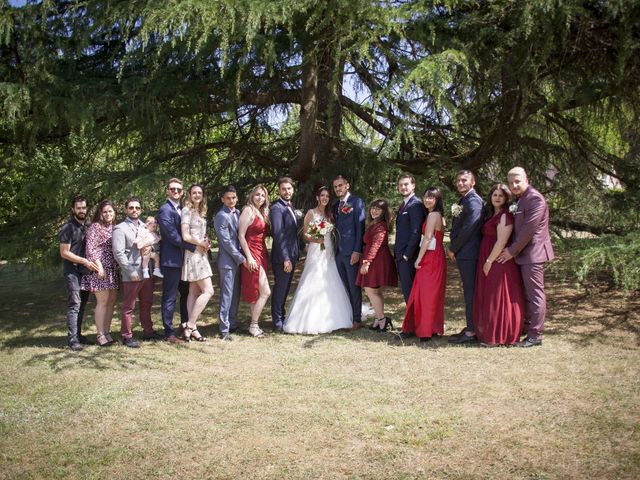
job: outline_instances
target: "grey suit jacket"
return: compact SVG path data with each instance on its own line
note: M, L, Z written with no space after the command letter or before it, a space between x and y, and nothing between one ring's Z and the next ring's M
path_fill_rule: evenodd
M245 258L241 251L238 236L238 230L239 212L237 208L233 214L224 205L217 213L214 219L214 227L218 241L219 248L217 262L219 268L234 268L244 262Z
M141 281L143 277L141 262L142 258L139 250L134 244L136 237L136 224L128 218L114 227L112 240L113 252L115 258L120 267L123 282L132 281L131 276L136 273ZM146 228L143 222L138 220L138 228Z

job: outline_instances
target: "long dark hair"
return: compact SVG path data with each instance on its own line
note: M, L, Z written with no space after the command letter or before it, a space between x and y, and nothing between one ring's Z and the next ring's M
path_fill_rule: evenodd
M329 197L329 202L325 208L325 214L324 212L325 217L329 222L334 223L333 213L331 203L331 193L330 189L326 186L323 185L318 188L315 193L316 197L319 197L322 192L325 191L328 193ZM318 203L319 205L319 200Z
M444 218L444 203L441 191L436 187L430 187L425 190L423 195L423 199L426 197L435 198L436 202L433 211L438 211Z
M500 189L505 196L506 201L502 209L508 209L511 204L512 195L507 185L501 183L497 183L492 186L487 196L485 207L485 220L487 220L493 216L496 213L492 204L491 198L493 194L496 190Z
M111 206L114 211L114 217L110 225L115 225L116 220L115 219L117 211L115 206L112 201L108 200L103 200L97 205L96 209L92 218L92 222L94 223L98 222L102 225L106 225L102 220L102 210L107 206Z
M370 203L368 207L366 216L367 228L378 223L383 221L386 222L388 231L390 231L391 227L391 213L389 207L388 202L383 199L376 199ZM373 219L370 212L373 207L379 208L382 212L381 216L376 220Z

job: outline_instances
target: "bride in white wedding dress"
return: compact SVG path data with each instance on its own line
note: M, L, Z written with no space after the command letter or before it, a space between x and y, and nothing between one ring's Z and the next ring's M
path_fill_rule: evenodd
M307 212L304 221L304 237L309 242L307 254L302 274L283 327L286 333L314 334L325 333L340 329L347 329L352 327L352 308L335 263L335 251L331 232L326 234L323 239L313 238L306 233L311 222L320 220L324 220L332 223L331 212L329 205L330 193L328 187L320 187L317 192L318 205ZM324 243L324 249L320 246Z

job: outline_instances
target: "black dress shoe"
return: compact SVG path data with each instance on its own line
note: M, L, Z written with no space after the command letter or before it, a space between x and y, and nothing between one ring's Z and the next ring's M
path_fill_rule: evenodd
M533 339L528 337L526 339L520 342L516 343L516 346L519 347L524 348L528 348L536 346L541 346L543 341L539 338L537 339Z
M221 334L220 337L221 341L225 342L229 342L233 341L233 340L230 334L228 333L224 334Z
M402 339L407 339L413 337L414 337L414 335L413 333L401 332L397 335L397 338Z
M431 337L420 337L419 341L422 342L429 342L431 339Z
M124 345L130 348L140 348L140 346L138 342L132 338L124 338L122 341L123 345Z
M164 336L157 333L158 332L153 331L152 334L147 335L143 335L142 338L143 341L159 341L164 340Z
M477 339L475 335L470 336L465 334L461 336L452 338L447 342L454 344L469 344L477 342Z
M82 335L78 335L78 342L83 345L92 345L95 343L91 341L86 337L87 336Z
M69 343L69 349L75 352L82 351L84 348L80 342L76 340L74 341L70 341Z
M464 327L461 331L450 336L453 338L456 338L461 336L465 334L467 330L467 327Z

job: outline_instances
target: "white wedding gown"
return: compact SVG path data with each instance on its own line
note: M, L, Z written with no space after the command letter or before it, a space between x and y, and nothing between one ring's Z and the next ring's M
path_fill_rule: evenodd
M336 267L333 240L330 233L324 236L325 249L323 251L319 243L309 243L303 272L293 298L283 327L285 332L289 333L310 334L319 334L352 327L352 308L347 294ZM314 220L322 218L314 209Z

